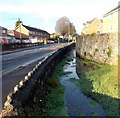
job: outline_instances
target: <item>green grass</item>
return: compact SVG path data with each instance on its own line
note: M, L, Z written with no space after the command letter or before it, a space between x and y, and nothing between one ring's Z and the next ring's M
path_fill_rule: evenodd
M51 116L68 116L67 112L67 108L65 104L64 95L65 88L62 86L58 88L57 89L49 87L51 88L49 88L50 92L50 93L47 97L47 106L48 114L46 115Z
M53 72L52 77L53 77L57 78L55 77L59 78L61 76L67 75L66 76L72 73L73 72L64 72L63 67L65 64L69 64L68 61L72 60L68 57L66 57L66 58L59 62L55 68Z
M72 79L69 80L75 82L75 83L82 91L85 94L89 97L95 100L101 104L104 108L108 115L109 116L119 116L118 107L119 102L120 104L120 96L119 98L118 94L120 87L118 89L118 70L117 66L103 65L101 65L95 62L87 61L89 60L83 60L85 61L81 61L81 63L92 64L101 68L97 69L98 70L91 70L83 72L83 73L80 78L81 78L80 80Z
M63 70L63 66L66 64L70 64L67 62L71 59L68 58L66 58L64 59L58 63L53 72L52 77L48 80L49 88L49 93L47 97L46 96L47 100L47 105L46 103L47 111L47 116L68 116L66 102L65 104L64 94L65 90L64 86L60 84L60 79L58 79L62 76L67 76L73 72L64 72Z

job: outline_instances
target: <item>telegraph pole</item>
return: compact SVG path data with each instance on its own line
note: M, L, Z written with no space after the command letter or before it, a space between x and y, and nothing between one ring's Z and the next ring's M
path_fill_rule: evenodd
M22 48L22 42L21 31L21 25L20 28L20 36L21 46ZM18 18L18 20L20 24L19 25L21 24L20 21L21 23L20 18Z

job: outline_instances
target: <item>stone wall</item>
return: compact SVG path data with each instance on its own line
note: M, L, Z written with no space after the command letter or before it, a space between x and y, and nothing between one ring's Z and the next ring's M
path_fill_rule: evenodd
M116 33L112 34L96 34L92 35L82 36L77 37L76 46L76 51L78 55L86 59L88 59L102 64L117 65L118 63L118 34L114 34Z
M62 59L65 54L75 45L73 44L71 44L58 50L54 52L48 56L46 57L34 67L32 71L28 72L28 74L20 81L18 85L17 85L13 88L13 92L11 93L7 96L7 100L4 105L4 110L2 112L2 117L11 116L15 116L19 115L19 111L25 107L25 106L30 104L34 104L34 103L38 98L42 101L40 106L43 107L43 106L45 102L45 96L47 93L47 85L46 83L49 78L49 76L51 73L53 69L60 59Z

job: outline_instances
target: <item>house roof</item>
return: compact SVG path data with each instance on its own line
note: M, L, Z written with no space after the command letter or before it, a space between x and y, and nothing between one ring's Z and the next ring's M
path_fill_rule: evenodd
M97 19L99 18L95 18L89 21L86 21L86 23L83 23L83 25L90 24L96 19ZM99 20L103 23L103 21L104 20L100 19Z
M7 28L0 26L1 29L6 29L7 31Z
M110 11L104 15L104 17L108 15L114 11L118 10L119 8L120 10L120 5L118 5L118 6Z
M86 22L87 24L91 24L96 18L95 18L91 20Z
M101 19L100 20L103 24L103 19Z
M28 26L22 24L24 27L30 31L41 32L49 34L47 31L42 30Z

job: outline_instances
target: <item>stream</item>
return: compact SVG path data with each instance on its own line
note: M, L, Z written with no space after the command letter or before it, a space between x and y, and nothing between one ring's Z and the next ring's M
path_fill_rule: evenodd
M64 65L64 72L72 72L68 75L62 76L60 79L61 84L65 86L66 89L65 94L65 100L68 111L69 116L106 116L106 114L100 104L99 104L93 100L88 97L84 95L80 89L80 88L77 87L75 83L70 81L69 79L72 78L76 79L80 79L80 74L82 73L81 69L78 69L82 67L82 70L96 69L98 68L91 66L93 65L88 65L88 66L85 64L81 65L80 66L78 62L76 65L76 54L75 50L72 50L70 54L70 58L74 59L70 61L69 60L69 64ZM76 70L76 66L77 68L77 73Z

